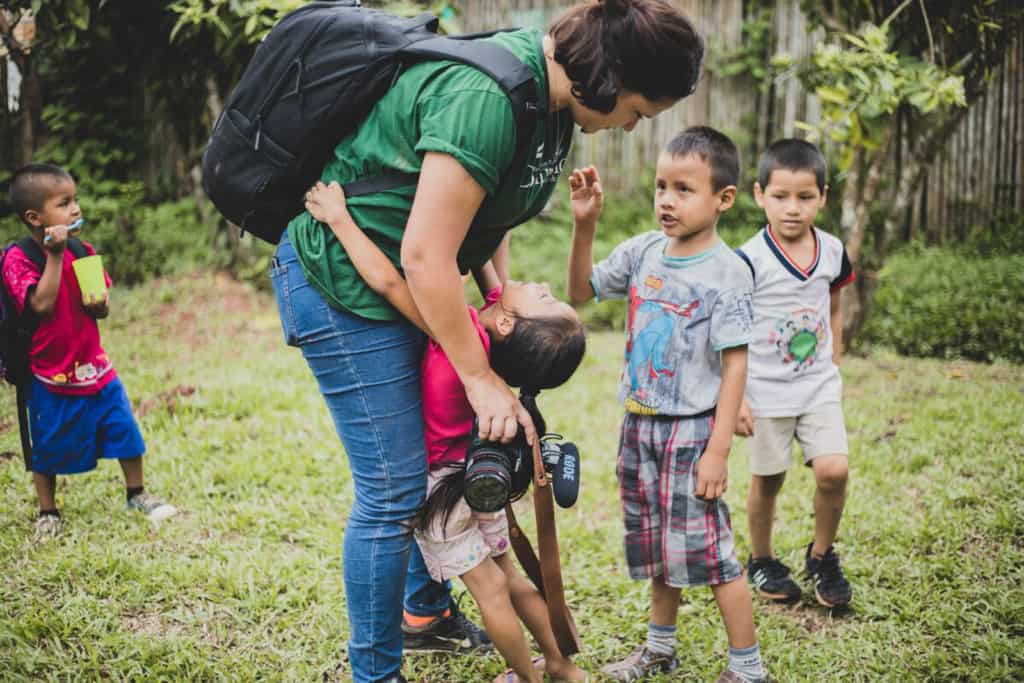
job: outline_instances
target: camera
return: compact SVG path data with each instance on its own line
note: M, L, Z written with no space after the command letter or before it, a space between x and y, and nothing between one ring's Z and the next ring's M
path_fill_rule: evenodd
M472 439L467 450L464 484L464 496L471 509L480 512L494 512L524 495L534 477L533 452L521 429L512 442L506 444L478 439L478 425L474 419ZM580 455L575 443L560 441L561 435L549 434L541 439L541 458L544 468L550 475L554 499L560 507L567 508L573 505L578 497L580 474Z

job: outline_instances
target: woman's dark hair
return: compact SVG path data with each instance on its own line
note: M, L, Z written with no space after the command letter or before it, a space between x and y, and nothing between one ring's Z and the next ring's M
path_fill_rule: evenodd
M572 93L585 107L609 114L614 108L622 90L638 93L652 101L681 99L691 94L696 87L704 54L704 41L683 13L666 0L597 0L578 5L566 11L551 24L549 33L555 43L554 60L564 68L572 84Z

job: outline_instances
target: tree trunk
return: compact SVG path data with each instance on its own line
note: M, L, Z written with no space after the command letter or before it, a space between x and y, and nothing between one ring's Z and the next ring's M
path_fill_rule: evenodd
M19 129L19 164L27 164L32 161L36 141L35 122L42 108L41 84L35 65L35 61L31 54L22 54L15 62L21 74L21 81L19 91L20 124Z
M882 169L887 158L889 142L892 138L892 125L882 145L869 155L859 154L857 164L866 164L866 175L862 188L854 187L851 195L850 186L844 187L843 210L844 221L851 221L848 231L844 230L847 253L857 272L857 278L841 299L844 346L849 347L865 321L871 299L877 287L877 273L870 270L874 259L861 260L864 238L870 216L869 211L875 200L882 176ZM856 181L856 175L850 173L847 178L848 186L852 175Z
M926 168L930 167L942 146L968 112L970 106L956 109L934 127L917 146L914 154L905 160L899 174L893 196L885 216L880 240L873 246L871 262L857 272L857 278L842 298L843 320L843 338L847 346L856 339L873 308L874 296L879 284L878 275L889 254L907 209L915 197Z

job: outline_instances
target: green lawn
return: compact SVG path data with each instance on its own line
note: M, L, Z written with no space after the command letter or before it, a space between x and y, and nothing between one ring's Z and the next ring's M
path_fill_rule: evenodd
M36 498L17 451L12 390L0 393L0 681L176 680L344 681L346 628L340 554L344 519L353 497L345 460L320 397L298 351L284 347L272 299L223 278L203 273L192 280L160 281L132 291L117 291L103 337L136 406L148 447L147 484L183 511L158 528L124 511L120 470L108 462L90 474L60 479L58 499L67 523L63 537L38 547L30 543ZM780 681L1004 681L1024 679L1024 367L906 359L878 353L845 361L846 413L853 454L849 502L838 545L856 594L854 610L839 619L807 601L790 608L756 605L760 642L772 672ZM626 653L646 635L648 586L628 579L623 562L614 465L620 409L613 398L623 343L618 333L592 333L587 358L573 382L540 398L551 427L578 442L583 454L583 487L578 504L558 517L568 595L584 642L581 664L593 671ZM727 643L709 590L687 591L679 619L682 668L671 680L713 680L725 663ZM794 472L780 501L776 543L786 562L798 568L812 529L809 471ZM504 667L494 658L407 660L404 673L414 681L487 681ZM745 496L748 485L745 444L738 439L731 460L730 504L743 559L747 555ZM530 519L528 501L519 518Z

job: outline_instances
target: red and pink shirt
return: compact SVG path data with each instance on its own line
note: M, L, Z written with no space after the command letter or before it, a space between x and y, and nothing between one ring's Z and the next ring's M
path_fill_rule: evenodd
M474 415L463 384L441 346L435 340L429 340L421 365L422 400L428 468L433 469L448 463L457 463L465 459L472 430ZM491 340L486 330L480 322L478 312L470 306L469 313L486 353L490 354ZM487 293L482 311L494 304L501 297L502 287L498 287Z
M82 294L72 266L75 257L70 250L65 250L58 293L53 313L41 319L32 339L30 354L30 367L35 377L56 393L71 395L87 395L96 393L116 378L113 365L101 345L97 320L87 313L82 303ZM23 313L29 293L40 281L42 272L19 247L13 246L3 260L2 283L14 300L19 316ZM87 253L91 255L97 253L91 245L83 242ZM111 283L109 275L104 274L108 287Z

